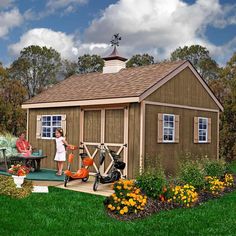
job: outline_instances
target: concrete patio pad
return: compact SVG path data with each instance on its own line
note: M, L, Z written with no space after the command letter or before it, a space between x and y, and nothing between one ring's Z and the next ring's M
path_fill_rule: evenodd
M74 180L70 181L67 185L67 187L64 187L64 183L57 184L55 187L70 190L81 192L98 195L105 196L109 196L114 192L112 189L111 184L99 184L98 189L97 191L93 191L93 189L94 177L90 176L89 180L85 183L80 180Z

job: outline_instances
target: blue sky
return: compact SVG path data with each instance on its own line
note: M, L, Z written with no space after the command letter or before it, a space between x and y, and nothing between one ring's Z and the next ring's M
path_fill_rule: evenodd
M128 57L138 53L149 53L155 56L155 58L161 60L169 57L171 51L180 46L195 44L199 44L206 47L217 62L222 65L228 60L236 50L236 0L230 0L129 0L47 0L0 0L0 59L6 66L10 65L13 60L18 57L20 52L23 48L32 44L36 44L55 48L65 59L74 60L85 53L105 55L111 50L109 44L112 34L119 32L122 36L122 41L119 49L121 54Z

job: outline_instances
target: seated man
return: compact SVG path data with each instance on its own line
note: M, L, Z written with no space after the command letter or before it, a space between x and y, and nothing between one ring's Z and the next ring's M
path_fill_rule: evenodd
M18 152L26 155L30 155L32 150L32 146L30 144L25 138L25 132L21 132L19 135L19 137L16 142L16 145Z

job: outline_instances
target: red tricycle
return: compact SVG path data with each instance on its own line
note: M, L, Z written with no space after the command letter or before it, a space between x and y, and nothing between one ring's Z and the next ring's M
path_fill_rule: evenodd
M86 182L89 178L89 172L88 167L93 165L93 159L90 158L84 151L81 153L79 155L82 161L82 167L79 169L74 173L71 172L71 167L74 157L73 151L79 149L77 148L85 150L84 149L84 148L72 145L68 145L66 149L71 151L71 152L68 157L68 166L67 170L64 171L65 178L64 179L64 186L66 187L68 182L72 180L79 179L80 179L84 182Z

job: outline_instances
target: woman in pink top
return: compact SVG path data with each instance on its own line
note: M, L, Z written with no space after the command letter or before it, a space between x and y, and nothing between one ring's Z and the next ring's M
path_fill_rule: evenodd
M16 142L16 147L19 153L25 154L28 153L30 154L32 150L32 146L30 144L25 138L25 132L21 132L19 135L19 137Z

